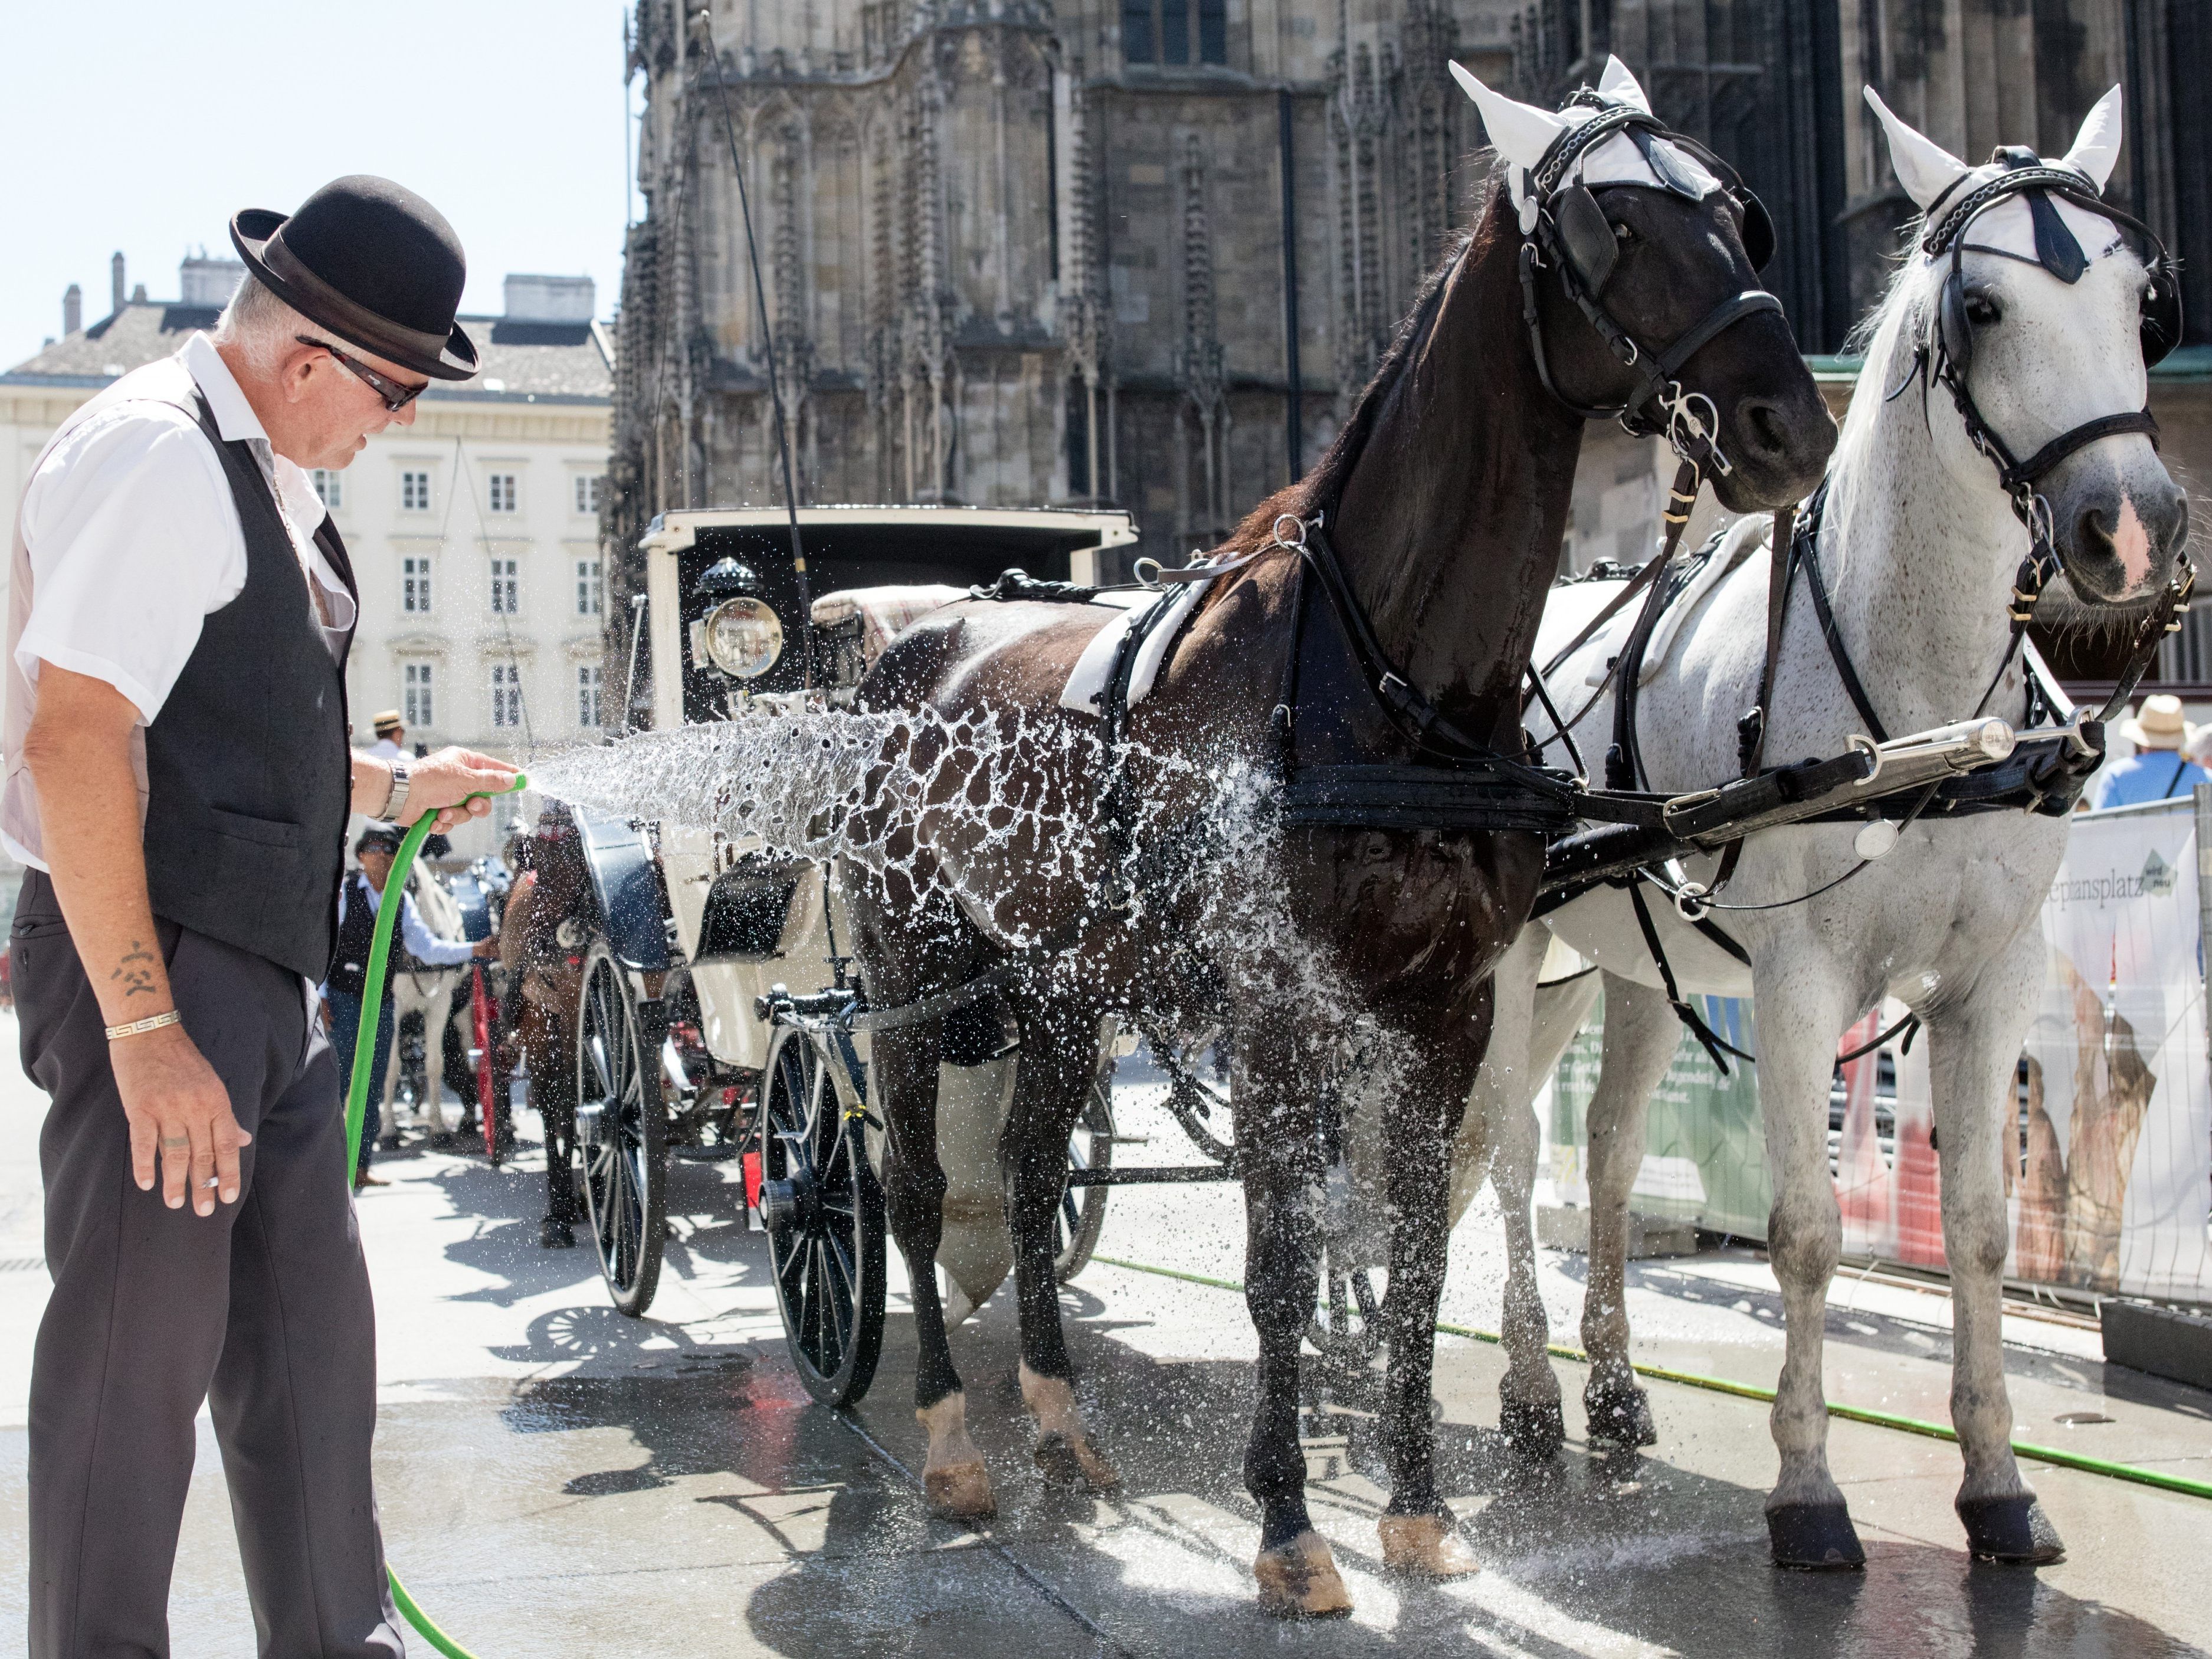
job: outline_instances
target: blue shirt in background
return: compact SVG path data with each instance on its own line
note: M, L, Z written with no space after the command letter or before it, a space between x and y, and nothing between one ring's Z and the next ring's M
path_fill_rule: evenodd
M2112 764L2106 771L2095 802L2100 809L2190 796L2197 785L2212 783L2212 774L2186 760L2176 750L2146 750Z

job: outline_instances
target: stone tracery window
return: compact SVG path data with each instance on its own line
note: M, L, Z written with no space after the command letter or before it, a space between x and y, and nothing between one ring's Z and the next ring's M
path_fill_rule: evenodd
M1226 0L1122 0L1121 42L1124 62L1132 64L1226 64Z

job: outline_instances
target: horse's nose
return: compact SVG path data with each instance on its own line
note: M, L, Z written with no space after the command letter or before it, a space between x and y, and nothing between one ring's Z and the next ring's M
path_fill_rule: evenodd
M1836 429L1831 420L1808 418L1806 413L1779 399L1753 395L1741 398L1737 406L1736 446L1740 458L1763 477L1781 480L1816 479L1833 446Z
M2075 549L2086 557L2114 561L2130 586L2142 583L2168 567L2186 543L2190 508L2186 491L2164 476L2154 487L2129 489L2115 501L2109 499L2087 502L2076 513L2073 527Z

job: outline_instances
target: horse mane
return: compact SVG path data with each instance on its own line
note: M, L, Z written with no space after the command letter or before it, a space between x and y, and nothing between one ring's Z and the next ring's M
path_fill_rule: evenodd
M1310 520L1317 510L1333 509L1391 398L1433 329L1449 279L1462 261L1501 220L1496 204L1503 187L1501 177L1494 169L1486 191L1486 208L1471 228L1453 235L1442 258L1425 279L1373 374L1322 460L1304 477L1262 499L1235 529L1219 550L1224 553L1250 551L1266 544L1279 518L1287 514Z

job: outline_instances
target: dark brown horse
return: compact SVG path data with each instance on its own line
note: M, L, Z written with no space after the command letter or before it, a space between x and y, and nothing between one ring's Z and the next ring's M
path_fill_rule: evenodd
M1232 1037L1237 1154L1248 1202L1247 1305L1260 1334L1259 1396L1244 1469L1262 1516L1256 1572L1269 1611L1307 1617L1349 1608L1328 1548L1309 1523L1297 1426L1300 1340L1316 1304L1316 1080L1340 1060L1354 1016L1391 1066L1382 1110L1392 1231L1381 1443L1395 1486L1381 1528L1387 1565L1440 1578L1474 1568L1435 1487L1429 1399L1452 1137L1489 1038L1491 968L1531 909L1544 854L1539 834L1343 826L1296 828L1206 854L1200 879L1153 878L1175 824L1206 819L1204 777L1230 770L1265 775L1280 751L1287 659L1296 651L1295 739L1301 763L1417 763L1295 552L1268 545L1280 516L1325 520L1349 586L1387 661L1463 734L1518 757L1522 680L1563 538L1583 419L1566 406L1640 402L1639 382L1548 270L1535 287L1550 388L1522 323L1521 234L1501 172L1480 224L1433 276L1327 459L1310 477L1262 503L1222 551L1260 555L1218 583L1130 719L1118 783L1150 828L1130 857L1135 905L991 835L973 812L921 819L891 878L850 881L857 949L871 1002L881 1009L947 992L994 967L1016 969L1000 1002L1020 1038L1018 1079L1003 1146L1016 1260L1024 1396L1040 1424L1039 1461L1099 1487L1115 1477L1075 1411L1051 1265L1067 1137L1091 1083L1103 1016L1190 1009L1213 986ZM1017 717L1026 742L1064 726L1075 752L1097 742L1097 720L1059 708L1062 686L1105 613L1071 605L965 603L930 615L890 647L860 688L863 708ZM890 1224L909 1267L920 1346L915 1401L931 1437L925 1484L939 1510L970 1516L991 1510L989 1479L968 1432L933 1271L945 1185L933 1138L940 1034L933 1023L878 1032L872 1062L890 1142L885 1178ZM1782 316L1771 308L1711 336L1680 369L1682 385L1709 398L1732 469L1717 486L1727 506L1753 511L1793 501L1818 478L1835 433ZM1619 257L1602 289L1605 310L1639 341L1677 342L1755 283L1737 200L1645 188L1596 190ZM1042 760L1025 781L1051 816L1103 821L1106 780Z
M577 1024L582 977L582 951L591 916L591 886L575 824L566 806L548 806L527 844L527 869L520 874L508 897L501 933L501 954L508 988L500 1018L507 1049L495 1071L502 1079L511 1074L515 1048L526 1060L531 1104L540 1115L544 1133L548 1197L539 1238L543 1248L571 1248L580 1206L575 1180Z

